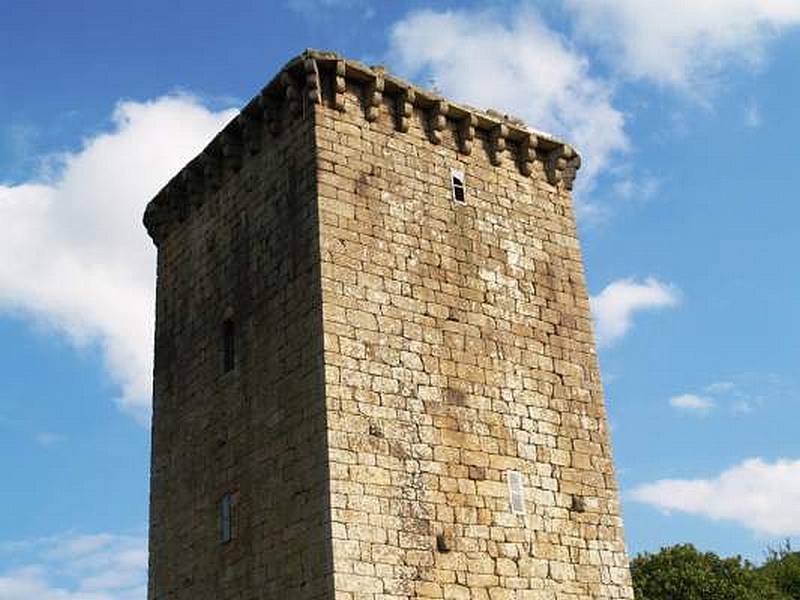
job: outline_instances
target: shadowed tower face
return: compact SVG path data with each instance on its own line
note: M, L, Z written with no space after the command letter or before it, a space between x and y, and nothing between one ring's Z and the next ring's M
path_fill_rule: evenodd
M385 73L328 53L308 52L293 60L148 206L144 221L159 250L150 527L150 600L367 599L561 600L633 598L570 190L580 159L570 147L515 120L453 104Z

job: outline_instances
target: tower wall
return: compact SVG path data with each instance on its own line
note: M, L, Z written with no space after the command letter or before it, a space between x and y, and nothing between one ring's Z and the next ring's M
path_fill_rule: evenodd
M263 127L250 143L260 148L256 155L247 148L240 171L234 159L207 150L180 181L182 206L173 201L169 229L159 239L157 312L151 492L149 600L212 600L264 598L309 599L332 598L325 415L323 394L318 241L313 120L298 119L283 110L273 132ZM232 541L221 540L221 501L226 494L234 496ZM224 369L224 322L233 323L233 370Z
M416 598L467 600L570 600L632 598L601 389L570 190L580 159L569 146L505 116L453 104L383 72L330 54L309 51L290 62L148 206L144 221L159 250L152 462L149 600L318 600L393 600ZM221 539L222 499L235 500L232 541ZM464 173L465 201L454 197L453 170Z
M350 82L342 111L329 106L317 107L318 175L334 564L337 600L415 598L553 600L632 597L582 265L569 190L549 182L542 163L536 162L531 176L519 172L519 146L499 152L488 135L476 134L471 154L460 152L458 124L448 121L432 144L430 111L414 109L407 133L396 132L393 102L383 100L372 123L364 118L364 88ZM521 473L527 514L511 512L508 471ZM453 201L451 168L465 173L466 203Z

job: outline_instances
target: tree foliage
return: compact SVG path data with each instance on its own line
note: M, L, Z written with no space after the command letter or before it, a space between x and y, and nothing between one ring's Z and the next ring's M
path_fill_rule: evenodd
M738 557L722 558L712 552L702 553L697 551L694 546L687 544L665 548L654 554L645 553L635 558L631 565L636 600L781 600L798 599L785 591L791 578L797 574L792 569L794 563L782 556L767 562L764 567L758 568ZM795 585L799 580L791 580ZM787 566L782 564L787 559Z
M786 597L795 600L800 600L800 552L793 552L788 541L778 549L768 549L767 559L760 569L761 573L778 589L782 591Z

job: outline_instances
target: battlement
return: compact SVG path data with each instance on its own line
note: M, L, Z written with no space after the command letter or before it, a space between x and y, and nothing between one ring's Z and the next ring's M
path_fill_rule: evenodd
M448 101L437 93L423 89L388 73L380 66L372 67L341 57L335 53L309 49L288 62L281 70L200 153L169 181L148 205L144 217L144 225L157 245L173 222L185 220L193 203L202 202L206 192L218 190L230 176L238 172L249 157L258 154L270 136L275 137L290 126L293 119L307 119L316 104L340 111L354 110L346 101L346 92L351 88L358 90L359 108L367 122L376 121L381 111L389 107L397 131L407 133L415 110L423 111L428 140L435 145L444 143L444 132L451 129L459 153L469 156L477 147L488 153L490 163L498 167L507 159L513 160L523 175L534 176L534 162L540 162L549 184L571 190L581 158L571 146L547 134L530 129L521 120L489 110L485 111Z

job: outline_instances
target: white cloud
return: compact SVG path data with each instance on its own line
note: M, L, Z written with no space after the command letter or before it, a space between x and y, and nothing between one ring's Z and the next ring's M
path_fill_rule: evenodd
M437 11L425 10L412 13L393 26L391 34L390 63L398 65L410 76L422 80L432 79L444 95L480 107L501 110L524 119L530 126L564 136L584 155L584 165L578 184L587 187L608 163L614 154L628 149L629 141L624 130L624 115L612 105L613 90L610 84L592 74L587 58L575 51L564 38L546 26L538 14L527 8L515 8L502 17L487 11Z
M644 203L651 199L659 190L661 184L657 179L651 176L645 176L638 179L628 176L617 181L613 186L614 195L626 201Z
M36 442L43 447L48 448L61 443L67 440L65 436L57 433L44 431L45 432L40 432L35 435Z
M753 458L729 469L712 479L666 479L637 487L629 494L634 500L651 505L664 511L678 511L720 520L734 521L760 534L775 536L788 536L800 534L800 460L779 460L773 463L768 463L758 458Z
M648 278L643 282L628 278L614 281L603 289L599 294L590 298L598 343L601 347L610 345L626 334L632 325L634 314L642 311L674 306L678 304L680 295L675 287L652 278Z
M737 385L733 382L729 381L719 381L706 386L705 390L710 393L725 393L730 392L736 389Z
M597 45L603 49L623 74L637 78L647 78L658 83L688 91L698 86L702 88L729 64L757 65L763 60L767 43L778 34L800 24L800 2L792 0L673 0L666 2L660 0L563 0L575 19L577 35Z
M120 101L113 115L114 129L86 141L80 151L62 156L60 173L48 183L30 182L12 186L0 186L0 219L5 225L0 245L0 310L28 316L65 334L77 348L96 343L102 348L106 366L120 389L119 406L141 418L147 417L150 403L154 298L154 249L140 222L146 203L173 174L202 149L212 136L236 113L229 110L214 113L189 96L167 96L148 102Z
M669 404L674 408L681 410L702 414L709 412L715 404L712 398L691 394L683 394L669 398Z
M757 128L761 126L763 122L763 118L759 107L756 102L749 102L745 108L744 115L745 125L751 128Z
M0 545L0 557L6 554L5 562L9 562L11 555L21 565L0 570L0 600L127 600L145 600L147 576L147 540L141 536L124 536L105 533L94 535L68 535Z

